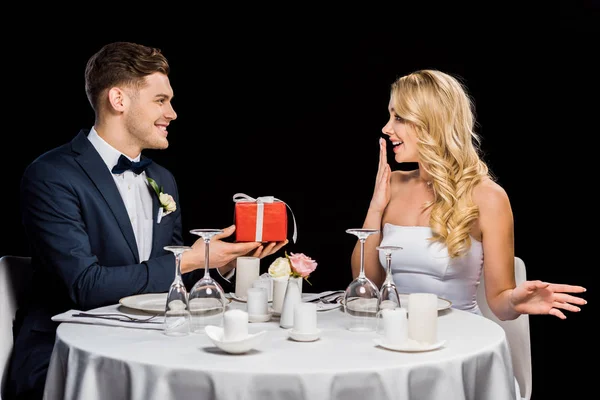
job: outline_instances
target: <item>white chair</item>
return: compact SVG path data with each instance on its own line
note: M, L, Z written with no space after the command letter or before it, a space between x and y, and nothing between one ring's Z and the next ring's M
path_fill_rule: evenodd
M13 323L17 309L22 305L26 295L26 290L31 277L30 257L13 256L8 255L0 257L0 379L0 400L4 397L8 371L8 365L11 357L13 346Z
M513 320L506 321L502 321L497 318L489 308L485 295L484 279L482 275L476 296L479 307L483 315L487 318L497 323L505 330L510 350L515 378L519 386L520 393L522 400L529 400L531 397L532 385L532 369L529 315L524 314ZM515 268L515 279L517 285L526 280L526 269L523 260L515 256L514 270Z

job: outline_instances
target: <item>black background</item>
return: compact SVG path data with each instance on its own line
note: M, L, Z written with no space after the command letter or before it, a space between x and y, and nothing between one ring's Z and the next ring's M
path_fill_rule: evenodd
M382 11L375 25L364 15L314 18L287 13L262 21L238 11L236 19L212 21L208 12L196 21L180 22L165 9L156 9L141 29L130 25L125 17L117 14L95 22L86 18L65 24L55 19L25 22L18 31L6 32L4 47L5 95L4 120L8 123L2 147L4 237L0 254L28 255L16 200L22 170L39 154L71 140L80 129L93 126L93 113L85 97L83 73L87 59L104 44L118 40L132 41L161 48L170 62L176 120L169 127L169 149L144 153L171 170L178 180L185 233L194 228L225 227L233 223L233 194L245 193L253 197L271 195L285 201L292 209L298 224L298 241L286 250L308 254L319 263L307 291L342 289L351 281L349 258L356 239L344 229L361 226L372 194L382 126L386 123L390 83L398 76L423 68L434 68L462 77L475 101L485 159L511 198L515 222L516 255L525 260L529 279L585 285L589 303L580 314L569 314L565 322L551 316L532 316L533 400L583 396L591 386L583 365L588 355L598 354L591 336L595 283L591 275L597 267L597 166L598 65L596 61L600 40L599 8L591 1L577 6L534 10L487 10L486 15L467 17L460 21L442 16L433 21L426 12L411 14L396 8ZM272 258L264 259L261 269L266 270ZM188 245L197 238L187 234ZM161 19L169 17L168 27Z

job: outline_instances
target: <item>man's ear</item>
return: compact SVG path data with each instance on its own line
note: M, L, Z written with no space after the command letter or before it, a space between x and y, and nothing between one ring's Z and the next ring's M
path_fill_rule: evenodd
M108 98L110 106L115 110L121 112L125 111L128 104L128 97L126 93L122 89L118 87L114 87L108 90Z

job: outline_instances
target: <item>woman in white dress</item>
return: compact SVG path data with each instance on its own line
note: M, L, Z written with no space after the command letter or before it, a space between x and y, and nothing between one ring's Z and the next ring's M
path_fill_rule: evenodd
M380 234L370 235L365 244L365 274L380 287L385 278L385 258L375 247L379 245L398 245L404 247L392 256L394 279L400 293L429 292L452 301L454 307L480 314L476 301L476 290L483 272L488 305L500 320L516 319L520 314L550 314L565 320L564 311L577 312L586 301L575 294L585 292L585 287L528 280L516 287L514 273L514 242L513 219L510 202L505 190L495 182L479 153L479 138L474 129L475 121L472 102L465 88L457 78L435 70L421 70L397 79L392 85L389 106L389 120L382 130L388 139L380 139L379 165L373 194L363 227L382 230ZM416 162L419 169L412 171L392 171L387 162L386 145L392 145L395 161L399 163ZM360 271L360 249L358 240L352 255L352 273L355 278Z

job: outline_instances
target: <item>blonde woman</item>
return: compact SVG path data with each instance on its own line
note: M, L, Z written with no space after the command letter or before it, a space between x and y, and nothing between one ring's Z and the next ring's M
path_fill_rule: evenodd
M421 70L399 78L392 84L389 105L389 120L382 130L387 137L380 139L379 165L373 194L363 227L381 230L381 234L370 235L365 244L365 274L380 287L385 277L385 258L375 247L379 245L398 245L404 248L393 255L392 266L396 286L401 293L430 292L452 301L453 307L480 314L476 299L476 288L483 272L487 300L492 311L501 320L515 319L521 314L549 314L565 320L565 311L578 312L587 301L571 294L585 292L585 287L528 280L516 287L514 275L514 244L513 217L509 199L504 189L495 182L479 153L479 138L474 129L473 104L461 82L448 74L434 70ZM399 163L416 162L419 169L412 171L392 171L387 162L386 145L392 146L395 161ZM353 277L357 276L360 269L360 249L357 241L351 260Z

